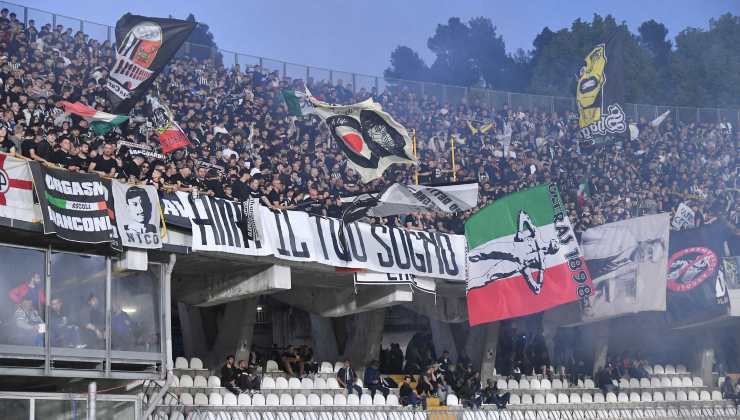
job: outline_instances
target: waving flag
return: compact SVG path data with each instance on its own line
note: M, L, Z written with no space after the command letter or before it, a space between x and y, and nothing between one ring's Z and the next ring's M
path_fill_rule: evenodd
M147 96L147 103L150 109L150 115L154 122L154 128L158 133L162 152L166 154L178 149L188 147L190 143L186 135L174 119L172 112L168 107L159 101L159 99L153 96Z
M57 105L64 108L65 111L83 118L89 122L91 127L97 135L102 135L110 131L113 127L126 121L130 117L123 115L117 115L99 111L87 105L77 102L72 103L67 101L59 101Z
M0 217L29 221L33 221L34 217L32 185L31 174L27 161L15 158L9 155L0 153Z
M591 279L557 188L554 184L542 185L507 196L492 203L471 217L465 224L465 234L470 251L467 256L467 297L470 326L540 312L559 305L588 297L591 293Z
M365 183L381 177L386 168L394 163L409 164L417 164L413 154L411 138L407 130L387 113L383 111L381 105L374 102L371 98L359 103L351 105L337 105L329 104L308 95L309 102L315 107L316 113L325 121L334 137L347 158L350 167L357 171Z

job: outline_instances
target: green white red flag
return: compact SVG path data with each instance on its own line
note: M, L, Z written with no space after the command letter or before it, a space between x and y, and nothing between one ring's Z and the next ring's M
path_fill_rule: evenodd
M585 298L591 294L591 277L555 184L539 186L509 195L492 203L471 217L465 224L465 235L468 243L467 268L467 295L469 320L470 326L535 313L566 303Z
M115 126L125 122L129 117L125 115L117 115L99 111L87 105L77 102L72 103L67 101L59 101L57 105L64 108L65 111L83 118L89 122L91 127L97 135L103 135L109 131Z

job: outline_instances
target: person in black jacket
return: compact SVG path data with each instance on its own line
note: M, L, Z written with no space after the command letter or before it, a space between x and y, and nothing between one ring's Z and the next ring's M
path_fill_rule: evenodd
M233 355L229 355L226 359L226 363L221 369L221 384L234 394L237 395L241 393L240 389L236 386L236 380L238 371L235 365L235 358Z
M357 381L357 375L355 371L351 368L351 364L349 360L346 360L343 367L337 372L337 380L342 388L346 389L348 395L352 394L354 390L357 393L358 397L362 395L362 388L354 383Z
M426 399L420 397L418 393L412 388L411 383L413 378L411 375L407 375L404 377L404 381L400 388L399 393L400 402L404 406L409 406L417 407L420 405L426 410Z
M236 384L242 392L253 391L259 391L260 387L260 381L259 377L255 373L254 367L248 367L247 360L240 360L236 378Z
M379 362L375 359L366 369L364 375L364 384L370 391L373 398L375 397L376 391L380 391L384 397L387 397L389 393L389 389L383 382L383 380L380 375L379 366Z

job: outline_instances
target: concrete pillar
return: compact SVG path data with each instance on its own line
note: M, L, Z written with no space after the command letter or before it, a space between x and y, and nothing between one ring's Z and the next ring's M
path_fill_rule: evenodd
M218 323L218 331L212 347L208 353L201 358L209 369L217 369L223 362L226 356L231 354L240 355L246 359L246 353L242 346L246 345L247 352L252 339L252 335L256 314L256 299L246 299L244 300L234 301L227 303L224 313Z
M180 322L183 340L183 346L186 357L190 357L195 356L200 357L207 353L206 342L202 320L199 308L187 304L182 302L178 302L178 314Z
M279 310L274 310L271 317L272 321L273 343L282 348L287 346L291 343L289 319L289 312L283 308Z
M485 325L478 325L469 329L464 350L459 353L461 357L464 355L468 357L473 366L477 367L481 366L483 352L482 345L485 335L486 329Z
M337 345L337 340L334 331L333 323L331 318L326 318L309 312L311 327L312 346L315 360L326 361L336 361L339 356Z
M714 340L708 336L698 337L696 341L697 345L694 356L694 368L693 370L696 375L702 378L703 383L708 386L712 384L712 370L715 360Z
M438 358L442 356L443 351L447 350L449 352L451 360L457 362L458 360L458 354L456 345L450 324L436 319L430 319L429 322L436 356Z
M593 345L593 367L592 372L595 374L598 370L606 365L607 361L609 338L609 321L598 322L593 324L589 327L589 332Z
M348 324L348 338L343 357L349 359L358 371L366 366L373 360L379 359L382 338L385 318L385 309L383 308L357 314L353 315L351 320Z
M485 326L485 334L483 344L483 349L481 357L481 363L480 368L482 380L485 384L485 380L494 378L495 365L497 348L500 329L500 322L493 322L495 323L490 323Z

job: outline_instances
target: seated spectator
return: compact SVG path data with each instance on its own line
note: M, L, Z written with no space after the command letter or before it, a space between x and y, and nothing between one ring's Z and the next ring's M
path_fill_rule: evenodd
M413 377L411 375L407 375L404 377L404 381L400 388L399 393L399 397L400 401L403 406L410 406L417 407L421 406L426 410L426 399L420 396L417 391L413 389L411 385Z
M63 300L60 298L53 298L50 302L50 316L49 320L51 345L54 347L71 347L82 348L87 347L81 341L79 327L68 322L68 318L62 313Z
M14 335L13 344L19 345L38 346L43 346L44 342L43 335L45 331L45 324L37 311L33 307L30 297L23 297L17 307L14 314Z
M260 387L260 379L255 373L255 369L247 364L246 360L239 360L239 367L236 375L236 384L242 392L253 391L259 391Z
M380 374L379 367L379 362L375 359L365 370L363 382L365 387L369 389L373 399L377 391L380 391L384 397L387 397L390 391L388 387L384 384L383 379Z
M303 377L305 373L304 371L305 365L303 361L296 350L292 345L287 348L285 352L280 356L281 366L285 372L292 376ZM297 369L299 374L294 373Z
M311 347L307 345L302 345L298 350L298 355L300 359L304 364L304 369L305 373L310 374L318 373L319 363L313 360L313 351Z
M390 347L388 364L388 368L390 373L401 373L403 370L403 359L404 361L403 353L398 343L392 343Z
M419 375L419 380L417 381L417 385L416 390L418 395L426 397L436 396L437 392L437 382L436 378L434 374L434 367L429 367L423 374Z
M601 389L603 393L613 392L617 392L617 387L612 383L614 369L610 364L605 367L600 368L597 372L595 376L596 384L597 388Z
M356 384L357 378L356 372L352 369L350 360L346 360L343 367L337 372L336 378L342 388L346 389L348 395L356 392L358 396L362 396L362 388Z
M255 368L259 366L261 362L261 358L260 354L257 350L256 344L252 344L250 348L249 358L248 362L248 366L252 368Z
M120 304L115 304L112 311L111 322L111 328L112 332L111 336L112 342L111 344L113 349L120 350L128 350L130 351L135 349L135 341L133 329L133 321L127 313L123 311Z
M39 312L45 304L45 299L44 286L42 282L42 279L39 273L33 273L28 281L25 281L9 291L8 295L11 301L12 301L16 304L20 304L23 298L27 297L31 300L33 308Z
M89 348L99 349L104 348L105 330L105 317L99 307L99 302L97 296L91 293L86 300L87 306L81 311L80 318L80 324L84 343Z
M486 404L495 404L499 410L507 407L505 406L509 403L510 397L510 392L501 393L496 383L492 379L488 379L486 388L482 391L483 397L483 402Z
M232 355L227 356L226 361L224 365L221 369L220 374L221 385L223 386L236 395L242 393L236 383L237 375L238 371L235 365L235 357Z
M720 389L723 399L732 400L736 399L735 387L733 383L732 379L729 375L725 376L725 377Z

